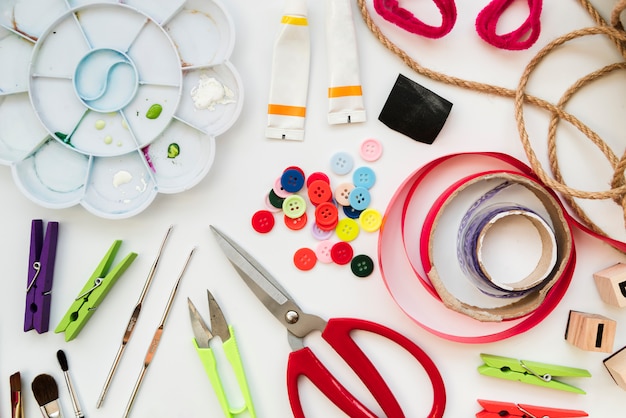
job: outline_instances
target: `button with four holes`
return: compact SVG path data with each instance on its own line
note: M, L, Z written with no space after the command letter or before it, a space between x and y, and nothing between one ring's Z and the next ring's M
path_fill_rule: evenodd
M318 243L315 249L316 256L320 262L328 264L333 262L331 255L331 251L334 244L331 240L323 240Z
M320 180L324 181L330 185L330 181L329 176L322 172L313 172L308 176L306 182L308 188L312 182L316 180Z
M377 160L381 157L382 153L382 144L377 140L373 138L369 138L364 140L360 148L360 155L365 161L372 162Z
M382 223L382 216L380 212L375 209L371 208L367 208L362 212L359 217L359 221L361 228L367 232L373 232L377 231L380 227Z
M307 192L310 200L312 204L316 206L320 204L325 202L329 202L332 198L332 191L329 184L323 180L319 179L312 182L309 186Z
M292 194L284 189L281 183L281 177L278 177L275 181L272 189L277 196L281 198L285 198Z
M334 194L335 199L338 204L342 206L350 206L349 198L350 192L355 188L354 184L350 183L343 183L336 187Z
M340 220L339 220L337 225L335 229L335 232L340 240L348 242L352 241L358 237L359 233L359 226L356 220L349 218L345 218Z
M285 198L277 195L273 188L272 188L268 194L268 199L270 204L275 208L282 209L282 205L284 201Z
M296 194L287 197L283 202L282 208L285 215L291 218L297 218L301 216L305 213L306 209L306 204L305 200L300 196Z
M352 259L350 263L352 272L358 277L366 277L370 275L373 271L374 267L374 263L372 259L368 256L364 254L359 254Z
M365 210L369 205L371 201L371 196L367 188L360 187L356 187L351 191L349 196L350 206L358 210Z
M314 238L320 241L326 240L330 238L334 234L334 230L332 229L322 230L316 222L312 222L311 232Z
M342 151L338 152L331 157L331 168L333 172L339 175L343 175L347 174L352 170L354 163L353 157L349 154Z
M352 246L348 243L344 241L339 241L332 246L331 251L331 258L336 264L343 265L350 263L353 256L353 251Z
M251 221L253 227L257 232L262 233L266 233L272 230L274 226L275 222L272 212L265 210L259 210L253 214Z
M311 270L315 265L317 261L317 257L314 251L309 248L304 247L297 250L294 254L293 260L296 267L301 270L306 271Z
M335 226L338 220L338 212L337 207L333 204L329 202L325 202L317 206L315 212L315 216L316 222L321 229L328 230L325 227Z
M374 185L376 180L376 176L374 172L371 168L363 166L356 169L353 174L353 182L356 187L363 187L369 189Z
M359 219L361 212L362 214L362 210L358 210L350 206L344 206L343 209L344 214L348 217L352 219Z
M293 218L288 217L285 213L283 219L285 224L289 229L294 230L300 230L304 228L304 227L307 223L308 218L306 212L299 217Z
M284 190L291 193L295 193L301 190L305 183L305 179L303 173L299 170L295 168L291 168L285 170L281 176L281 184Z

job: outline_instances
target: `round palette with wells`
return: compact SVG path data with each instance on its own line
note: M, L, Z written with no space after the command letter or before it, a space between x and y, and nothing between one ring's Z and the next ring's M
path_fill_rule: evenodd
M10 166L16 184L27 197L44 207L63 208L79 204L94 214L106 218L123 218L136 215L149 206L158 193L179 193L194 186L206 176L215 158L215 138L230 128L239 116L243 102L242 82L235 68L229 61L234 45L234 25L222 6L214 0L91 0L7 0L0 5L0 163Z

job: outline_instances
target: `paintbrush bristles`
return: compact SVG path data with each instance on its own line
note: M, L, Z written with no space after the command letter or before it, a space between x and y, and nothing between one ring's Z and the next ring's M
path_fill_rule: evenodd
M67 358L63 350L58 350L57 353L57 358L61 368L64 372L68 371L69 368Z
M32 390L35 398L40 406L43 406L58 399L59 397L57 384L55 380L51 375L45 374L41 374L36 376L31 385Z
M10 388L11 392L17 392L21 391L21 377L20 372L16 372L10 376Z

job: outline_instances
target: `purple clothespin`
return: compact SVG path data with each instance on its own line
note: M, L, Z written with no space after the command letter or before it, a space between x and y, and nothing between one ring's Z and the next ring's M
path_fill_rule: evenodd
M43 221L39 219L32 220L31 229L30 254L29 258L24 327L24 332L34 329L40 334L48 331L54 268L58 236L58 222L49 222L46 229L45 239L44 240Z

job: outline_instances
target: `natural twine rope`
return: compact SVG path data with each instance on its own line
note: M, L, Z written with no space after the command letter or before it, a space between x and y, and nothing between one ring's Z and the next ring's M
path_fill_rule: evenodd
M576 30L559 37L541 49L525 68L516 90L503 87L459 78L434 71L422 66L384 35L371 17L365 0L356 0L365 23L370 30L383 45L400 58L410 68L420 74L436 81L475 91L514 99L516 120L522 144L531 166L538 177L548 186L562 195L582 223L598 234L609 236L602 229L592 222L582 209L575 202L574 198L589 199L612 199L622 207L626 223L626 181L624 174L626 167L626 153L619 158L599 135L578 119L564 110L566 104L574 94L586 85L618 69L626 69L626 62L612 64L598 70L580 79L569 88L556 105L537 97L527 94L525 90L532 73L543 58L560 45L577 38L590 35L605 35L612 41L622 56L626 58L626 35L620 20L621 12L626 9L626 0L618 0L611 16L611 25L605 21L589 0L578 0L598 26ZM556 128L561 119L567 121L591 140L606 157L614 171L610 189L603 191L587 191L571 188L565 184L559 169L556 148ZM552 113L548 133L548 155L552 177L547 173L538 159L531 145L525 124L523 106L530 103Z

